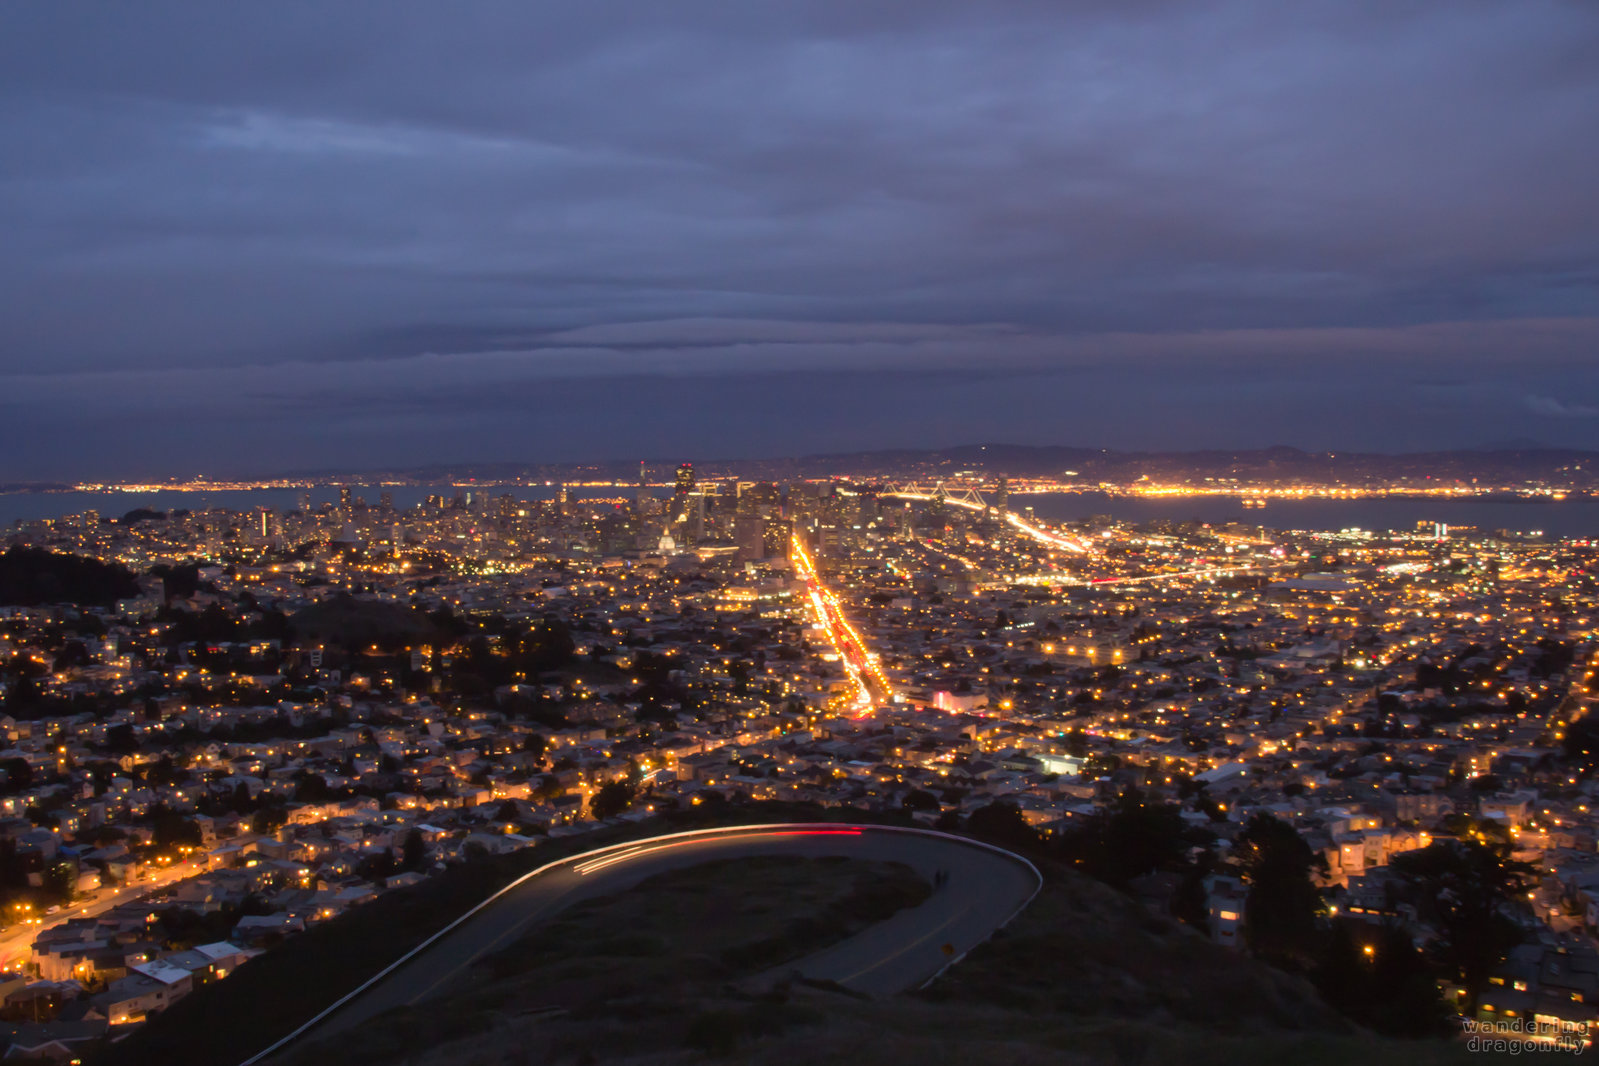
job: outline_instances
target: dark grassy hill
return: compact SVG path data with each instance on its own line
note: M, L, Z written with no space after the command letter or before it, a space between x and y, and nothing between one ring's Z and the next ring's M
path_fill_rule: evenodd
M803 982L768 990L740 979L797 947L760 933L763 918L777 930L816 914L818 871L798 862L789 868L684 871L587 905L486 961L448 997L375 1020L360 1030L298 1049L284 1066L313 1066L334 1061L355 1066L518 1066L523 1063L736 1064L849 1063L855 1066L1017 1066L1069 1064L1361 1064L1365 1066L1437 1066L1481 1060L1454 1044L1391 1041L1362 1032L1322 1002L1308 984L1219 948L1182 925L1151 915L1133 900L1069 871L1051 870L1045 889L1025 914L924 993L876 1001Z
M878 1002L804 985L765 994L741 978L800 948L845 934L858 898L780 871L752 882L719 875L668 891L641 888L585 905L478 967L471 980L431 1010L383 1020L351 1042L296 1048L294 1062L414 1063L418 1066L496 1066L515 1063L846 1062L861 1066L955 1063L1346 1063L1416 1066L1468 1060L1463 1048L1442 1042L1403 1042L1367 1035L1324 1003L1306 982L1209 943L1203 936L1094 880L1046 866L1046 888L1016 920L923 993ZM614 829L460 867L422 884L390 894L250 962L226 980L198 990L90 1066L229 1066L260 1050L509 879L535 866L595 846L699 825L786 820L879 820L851 811L755 804L710 815L697 808L668 820ZM809 907L808 925L795 927L796 912Z
M365 648L374 644L386 649L400 648L412 643L427 643L445 636L424 613L404 604L386 601L361 600L345 595L335 595L319 601L293 614L289 620L290 629L300 640L318 640L353 649Z

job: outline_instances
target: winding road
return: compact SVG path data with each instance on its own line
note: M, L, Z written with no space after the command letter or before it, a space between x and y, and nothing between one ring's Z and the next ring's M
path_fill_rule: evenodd
M286 1038L241 1064L253 1066L300 1039L325 1037L350 1029L390 1009L413 1005L440 993L480 958L513 942L536 924L586 899L617 893L663 872L715 860L777 854L810 857L833 856L904 863L932 882L941 870L947 878L925 901L840 942L764 976L768 980L796 973L878 997L924 985L1023 910L1043 884L1038 871L1025 859L986 844L929 830L827 823L748 826L670 834L598 849L543 866L509 885Z

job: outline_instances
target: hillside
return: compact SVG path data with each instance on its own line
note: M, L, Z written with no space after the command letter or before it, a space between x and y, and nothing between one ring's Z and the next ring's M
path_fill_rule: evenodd
M556 1063L566 1056L610 1058L650 1053L661 1047L720 1050L728 1028L747 1018L773 1033L817 1020L811 1011L757 995L764 975L924 900L932 887L903 865L842 859L768 856L707 864L656 876L623 893L588 901L534 928L476 964L436 998L323 1040L312 1040L283 1058L284 1066L318 1066L331 1061L351 1066L386 1066L423 1052L443 1063L503 1048L508 1053Z
M782 926L811 903L797 871L761 870L762 890L752 907L746 880L705 867L588 905L479 966L469 982L430 1009L412 1008L330 1041L309 1045L284 1061L292 1066L320 1063L504 1066L525 1062L658 1064L840 1062L869 1066L1191 1063L1362 1063L1371 1066L1426 1066L1467 1061L1466 1051L1444 1043L1409 1043L1370 1037L1339 1016L1304 983L1215 947L1195 933L1096 883L1065 871L1053 871L1045 890L1020 919L924 993L876 1002L801 983L766 992L738 979L757 967L736 965L744 938L760 943L759 914ZM707 913L724 916L703 926L696 921Z
M805 985L768 991L748 978L845 935L865 916L912 902L917 888L887 871L873 873L889 894L873 896L857 878L819 876L821 866L778 862L724 870L700 866L671 883L647 885L576 908L480 963L435 1009L381 1018L367 1028L301 1047L280 1061L497 1065L531 1061L640 1063L850 1061L858 1064L1144 1062L1363 1062L1412 1066L1465 1061L1465 1051L1445 1043L1408 1043L1367 1036L1325 1004L1305 982L1214 946L1197 933L1090 879L1059 868L1046 869L1046 888L1020 917L922 993L877 1002ZM104 1065L164 1061L175 1065L238 1062L505 880L578 845L566 842L466 865L412 889L401 890L298 938L185 999L101 1060ZM653 824L605 831L581 847L682 827Z
M362 648L374 645L389 649L403 647L413 642L422 643L438 639L441 635L437 627L421 612L401 603L376 600L360 600L345 594L335 594L297 611L288 621L293 633L302 640L317 640L350 648Z

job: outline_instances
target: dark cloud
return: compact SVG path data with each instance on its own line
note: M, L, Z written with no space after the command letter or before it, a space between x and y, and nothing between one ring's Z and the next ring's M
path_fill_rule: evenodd
M659 450L796 451L999 437L1079 441L1189 432L1193 445L1243 443L1239 436L1372 447L1507 436L1481 418L1556 427L1576 444L1593 423L1565 415L1598 402L1599 242L1599 7L1567 2L1084 3L827 0L778 6L740 2L201 4L152 1L136 5L18 5L6 11L0 48L0 396L29 415L3 430L8 477L46 466L28 418L71 430L49 462L93 473L114 425L228 426L241 438L304 411L279 444L285 463L330 450L422 452L445 433L461 455L531 455L559 444L583 454L629 453L661 433ZM518 424L505 399L559 388L585 419ZM182 448L183 432L165 430L118 444L119 461L161 466ZM1004 417L986 420L964 396L997 402L1025 378L1036 387ZM479 396L492 417L477 422L445 413L444 396ZM1089 383L1101 394L1063 426L1062 396ZM679 409L656 425L649 404L669 391ZM1341 398L1280 420L1307 393ZM1460 377L1463 391L1410 383ZM764 412L754 424L720 403ZM889 403L856 398L886 386Z

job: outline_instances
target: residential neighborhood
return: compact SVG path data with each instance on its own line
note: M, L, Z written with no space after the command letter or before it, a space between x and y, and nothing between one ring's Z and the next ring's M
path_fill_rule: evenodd
M1595 543L1476 529L1281 531L1232 523L1037 520L1001 487L982 508L844 481L696 483L686 463L670 498L524 499L510 491L457 490L405 508L345 491L336 506L73 516L17 523L3 535L18 603L0 603L0 1009L14 1056L71 1061L74 1047L117 1035L309 928L475 856L538 848L602 825L687 807L771 801L899 815L954 831L1010 810L1042 841L1062 840L1129 799L1172 806L1194 838L1194 878L1154 871L1129 886L1154 909L1188 909L1211 940L1244 951L1248 873L1231 858L1260 815L1290 826L1312 857L1323 913L1394 930L1423 947L1444 933L1403 892L1396 860L1444 840L1496 841L1535 874L1515 914L1523 933L1477 989L1446 989L1464 1015L1491 1021L1535 1017L1588 1041L1599 1018L1599 782L1593 670L1599 607Z

